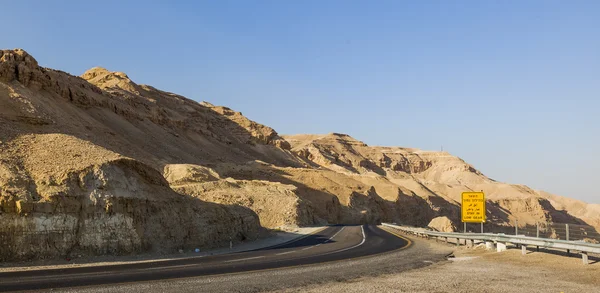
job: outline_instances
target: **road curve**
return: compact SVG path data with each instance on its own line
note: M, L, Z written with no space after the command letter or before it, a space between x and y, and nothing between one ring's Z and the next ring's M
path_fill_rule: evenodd
M0 273L0 292L101 285L106 284L134 282L212 275L269 269L319 263L373 255L398 249L409 245L406 240L393 235L375 226L367 225L363 226L333 226L299 240L284 244L251 251L230 254L133 264L33 271Z

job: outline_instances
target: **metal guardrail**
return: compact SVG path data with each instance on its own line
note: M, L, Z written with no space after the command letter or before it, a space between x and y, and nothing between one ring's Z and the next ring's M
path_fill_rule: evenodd
M474 245L473 241L478 241L485 242L487 249L493 249L495 245L498 252L505 251L508 244L515 244L521 246L524 255L528 246L532 246L553 249L566 250L567 252L574 251L580 251L584 264L588 264L588 253L600 253L600 244L596 244L579 241L571 241L543 238L539 238L521 235L491 234L493 233L451 233L431 231L425 229L400 226L387 223L381 225L400 230L407 233L426 238L432 237L443 238L448 242L448 239L457 239L457 245L460 245L460 240L471 241L465 245Z

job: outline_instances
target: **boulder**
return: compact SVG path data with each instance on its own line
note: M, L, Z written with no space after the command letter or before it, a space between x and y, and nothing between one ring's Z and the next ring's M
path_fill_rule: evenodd
M441 217L437 217L431 220L431 221L428 225L428 227L440 232L454 232L456 231L456 227L454 224L448 217L443 216Z

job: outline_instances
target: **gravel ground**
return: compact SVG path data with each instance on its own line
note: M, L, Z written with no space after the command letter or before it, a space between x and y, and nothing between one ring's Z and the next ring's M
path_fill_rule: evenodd
M520 250L514 249L500 253L486 250L482 248L470 249L462 247L454 250L455 258L440 262L424 268L404 272L373 277L365 277L343 282L331 282L324 284L292 288L273 292L285 293L294 292L341 292L345 293L360 292L451 292L455 293L466 292L494 292L600 292L600 262L585 266L578 257L568 257L560 255L531 251L523 257Z
M197 253L190 251L177 254L164 255L148 254L143 254L132 256L107 256L85 257L73 259L69 261L63 260L45 260L24 262L8 263L0 263L0 272L21 271L48 269L54 269L95 266L115 265L124 264L150 262L213 255L238 252L263 248L276 245L287 242L306 235L319 231L326 227L306 227L304 228L289 228L284 231L274 232L267 237L253 241L244 243L236 243L232 249L224 248L208 250Z

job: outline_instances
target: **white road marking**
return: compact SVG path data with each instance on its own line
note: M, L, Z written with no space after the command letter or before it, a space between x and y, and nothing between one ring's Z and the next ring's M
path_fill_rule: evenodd
M275 254L276 255L283 255L293 253L297 251L289 251L287 252L286 252Z
M327 240L322 243L326 243L330 241L335 237L346 228L344 227L346 226L342 227L342 229L341 229L331 237ZM318 245L320 245L319 243Z
M167 269L180 268L197 266L200 264L189 264L185 265L181 265L158 267L147 268L141 269L136 269L136 271L164 270ZM365 236L364 226L361 226L362 234L364 239L359 244L345 249L334 251L327 253L318 255L319 256L342 252L348 250L353 249L360 246L364 244L366 240L366 234ZM73 274L68 276L74 277L72 276L80 277L90 275L96 276L101 275L109 275L113 273L118 273L121 271L106 271L102 272L82 273ZM35 279L40 280L49 279L53 279L57 277L57 275L51 275L47 276L42 276L22 277L22 279ZM306 250L320 245L330 241L340 233L346 227L344 227L327 240L323 242L316 245L307 247L300 250ZM265 256L258 256L254 257L225 261L225 263L237 262L242 261L256 259L265 258ZM293 253L299 250L287 252L276 254L278 255ZM205 256L199 256L194 258L200 258ZM307 256L310 257L318 256L317 255ZM160 262L153 262L155 263L161 263ZM305 256L300 258L306 258ZM119 267L116 264L115 267Z
M364 244L366 240L366 236L364 230L364 226L361 226L362 233L363 237L362 241L358 244L354 246L340 250L334 251L326 254L328 254L337 253L345 251L356 248Z
M235 262L249 260L263 258L266 256L256 256L258 257L253 257L240 259L225 261L227 263L231 262Z
M317 247L330 241L335 237L341 232L345 229L345 226L337 232L335 234L325 241L321 243L311 246L301 249L302 250L307 250L312 248Z
M322 254L315 255L304 257L301 258L305 258L317 256L322 256L345 251L356 248L362 245L366 242L366 235L364 230L364 226L361 226L361 229L363 237L362 241L358 244L354 246L347 248L339 250L326 253ZM306 250L311 248L317 246L316 244L315 246L311 246L303 249L301 250Z

